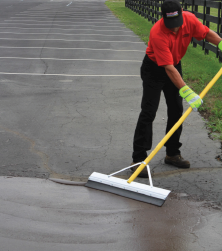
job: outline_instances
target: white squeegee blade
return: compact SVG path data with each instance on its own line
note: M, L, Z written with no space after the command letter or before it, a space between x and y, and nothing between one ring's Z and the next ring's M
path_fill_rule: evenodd
M95 172L93 173L92 173L88 180L86 184L87 187L94 188L100 190L109 192L137 200L153 204L158 206L162 206L170 192L169 190L164 189L142 184L135 182L131 182L130 184L125 180L111 176L106 175L99 173Z

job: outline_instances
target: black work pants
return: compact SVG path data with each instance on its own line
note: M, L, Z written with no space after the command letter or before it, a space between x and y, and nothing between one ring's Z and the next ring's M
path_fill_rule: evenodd
M141 105L141 113L140 113L135 132L133 144L133 159L134 163L143 161L147 156L147 151L151 149L152 145L153 128L153 124L159 104L161 94L161 90L164 93L167 107L167 112L168 118L167 122L166 133L172 128L182 115L183 112L182 99L179 94L179 90L172 82L169 78L165 71L164 67L160 67L155 63L146 55L144 58L141 68L141 77L143 81L143 95ZM179 149L182 145L179 141L182 130L182 124L166 143L166 154L169 156L173 156L181 153ZM181 62L175 66L182 77Z

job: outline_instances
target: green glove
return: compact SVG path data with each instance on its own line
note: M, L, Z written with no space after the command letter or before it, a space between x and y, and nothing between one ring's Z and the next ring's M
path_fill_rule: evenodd
M222 40L221 40L218 45L219 50L222 51Z
M180 96L186 100L192 108L194 111L198 111L198 107L203 103L202 99L186 85L179 90Z

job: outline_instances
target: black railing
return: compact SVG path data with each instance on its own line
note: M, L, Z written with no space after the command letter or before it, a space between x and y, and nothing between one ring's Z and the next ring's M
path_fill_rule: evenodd
M200 0L180 0L182 6L185 11L188 11L196 15L197 18L202 21L202 23L210 28L216 32L222 37L222 1ZM163 1L159 0L125 0L125 6L135 12L152 22L153 24L158 21L161 17L161 5ZM222 54L215 45L211 44L205 40L198 41L193 37L192 42L194 47L200 45L205 52L205 54L209 54L209 50L216 54L216 57L218 57L220 62L222 62Z

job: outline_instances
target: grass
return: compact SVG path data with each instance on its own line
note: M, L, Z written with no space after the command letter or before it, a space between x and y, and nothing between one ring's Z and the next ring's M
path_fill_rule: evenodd
M120 0L118 1L116 0L112 1L110 0L106 2L106 4L114 13L120 20L122 22L126 25L127 28L131 29L134 33L140 37L142 41L147 42L149 38L149 32L152 27L152 22L147 22L147 20L136 14L127 8L125 8L125 1Z
M211 80L219 70L222 66L219 62L214 53L210 51L209 55L205 55L203 49L198 45L195 49L191 43L188 48L187 52L185 56L182 60L183 76L184 81L197 93L200 93L204 88ZM217 133L219 139L222 140L222 76L207 94L204 99L204 103L199 110L201 114L207 121L207 126L212 132ZM128 8L125 7L125 1L119 0L108 0L105 4L109 7L116 17L118 17L122 23L124 23L127 28L131 29L134 33L140 37L142 41L146 44L148 43L150 29L152 28L153 24L146 19L135 13Z
M213 16L218 17L218 9L214 8L210 8L210 15ZM215 31L217 31L217 24L215 23L210 22L209 24L209 28ZM203 6L198 6L198 10L197 12L199 13L203 13ZM187 9L191 11L192 11L192 7L188 7ZM204 21L202 19L198 19L202 22Z

